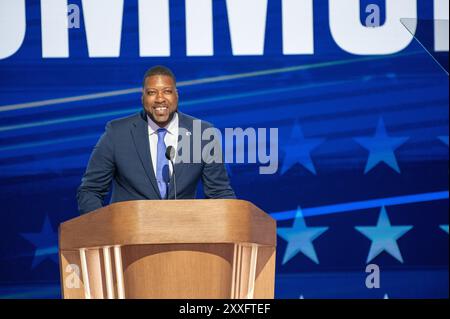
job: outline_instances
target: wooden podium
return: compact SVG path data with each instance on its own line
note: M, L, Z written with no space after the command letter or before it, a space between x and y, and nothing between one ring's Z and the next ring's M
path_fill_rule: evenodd
M116 203L62 223L59 229L59 250L62 294L64 298L244 298L274 298L276 230L276 221L248 201L220 199L216 200L142 200Z

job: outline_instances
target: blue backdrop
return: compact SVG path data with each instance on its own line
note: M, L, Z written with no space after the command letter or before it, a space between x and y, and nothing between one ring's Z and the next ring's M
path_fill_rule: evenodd
M1 189L0 298L60 298L57 234L58 224L78 215L75 194L90 154L107 121L140 111L139 87L146 69L156 64L163 64L173 69L180 83L180 110L213 123L219 128L232 127L279 128L279 169L275 175L260 175L256 164L228 164L233 186L239 198L251 201L277 219L278 235L275 298L449 298L448 264L449 256L448 214L448 76L425 49L433 33L427 20L433 19L433 1L417 0L419 20L417 38L399 53L387 55L356 55L345 52L334 41L329 28L328 1L314 1L314 55L282 55L281 1L269 0L263 55L235 56L232 51L226 3L222 0L213 0L214 36L214 56L195 57L186 56L185 1L170 0L170 33L171 55L167 57L139 57L138 1L124 1L120 56L113 58L89 58L81 1L70 0L80 7L80 28L69 29L69 58L42 58L40 1L26 1L27 27L23 44L15 54L0 60L0 185ZM381 274L380 288L370 289L365 285L367 264L378 264ZM361 1L361 22L365 19L364 6L374 2L382 7L381 23L385 20L384 1ZM231 78L217 78L198 85L191 81L232 74ZM442 61L448 60L448 52L437 54ZM107 96L88 95L102 92L113 92Z

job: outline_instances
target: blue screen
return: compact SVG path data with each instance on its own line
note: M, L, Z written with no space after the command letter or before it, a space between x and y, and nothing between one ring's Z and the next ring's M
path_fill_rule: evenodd
M276 128L278 132L278 170L273 174L260 174L258 163L227 163L232 186L238 198L250 201L277 220L278 230L275 287L275 298L449 298L448 264L449 258L448 217L448 109L448 49L438 53L433 46L437 31L433 29L433 0L405 1L417 4L417 35L403 48L388 52L376 51L389 46L375 41L360 45L366 40L357 36L347 40L333 23L332 1L313 1L311 42L303 41L304 48L288 55L287 14L282 7L293 1L255 1L255 17L264 12L263 38L254 40L245 55L246 43L239 42L239 18L235 11L239 4L218 0L212 0L213 40L205 40L213 46L211 54L187 55L186 1L169 0L169 53L164 56L146 56L142 51L138 1L126 0L120 13L121 29L117 56L95 56L95 37L87 37L89 25L85 1L71 0L67 3L79 9L79 25L68 29L66 56L46 57L44 51L55 53L50 40L44 39L43 6L40 1L26 0L25 5L26 28L22 43L9 55L0 58L0 185L1 189L0 298L61 298L58 256L58 225L79 215L75 194L91 153L108 121L138 112L142 109L140 88L145 70L159 63L171 68L177 77L180 111L212 123L223 132L227 128ZM361 25L379 19L379 26L369 27L374 32L399 21L389 21L389 1L361 0L358 20ZM379 287L369 287L367 281L373 273L368 265L375 265L380 274ZM260 21L248 12L249 29ZM298 32L301 39L311 34L301 28ZM342 1L343 10L353 10L346 1ZM5 1L0 10L8 10L11 2ZM105 5L104 16L114 9ZM397 39L386 39L394 48ZM370 4L380 11L366 10Z

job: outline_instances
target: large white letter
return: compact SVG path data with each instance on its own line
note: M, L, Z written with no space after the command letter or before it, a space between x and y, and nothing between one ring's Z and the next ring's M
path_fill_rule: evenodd
M139 10L139 37L140 57L161 56L170 56L170 32L169 9L169 5L168 0L139 0L138 4Z
M264 51L264 46L267 6L267 0L226 0L227 10L231 41L233 55L263 55Z
M313 19L313 0L282 0L282 13L283 47L283 54L287 55L290 54L314 54L314 42Z
M119 57L120 53L121 36L123 9L123 0L82 0L84 20L89 54L90 57Z
M41 23L42 45L42 58L65 58L69 57L68 25L68 13L67 0L41 0Z
M449 0L434 0L434 50L437 52L449 52Z
M186 0L185 4L186 18L186 48L187 56L212 56L214 52L213 47L213 28L212 5L211 0Z
M14 54L21 46L23 42L26 28L25 7L25 0L0 0L0 59L4 59Z
M396 53L406 48L413 39L413 36L401 23L400 19L405 18L417 19L417 5L416 0L386 0L386 19L385 24L379 27L366 27L361 24L360 19L360 0L329 0L329 13L330 27L332 35L337 44L344 50L350 53L361 55L384 54L391 54ZM415 33L417 22L414 21L411 32Z

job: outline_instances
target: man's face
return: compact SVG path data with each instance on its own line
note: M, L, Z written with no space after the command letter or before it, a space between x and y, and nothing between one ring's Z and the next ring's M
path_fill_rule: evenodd
M170 76L162 75L153 75L145 79L145 84L143 90L142 100L143 106L146 112L155 123L162 127L166 126L170 121L177 110L178 104L178 94L173 80Z

